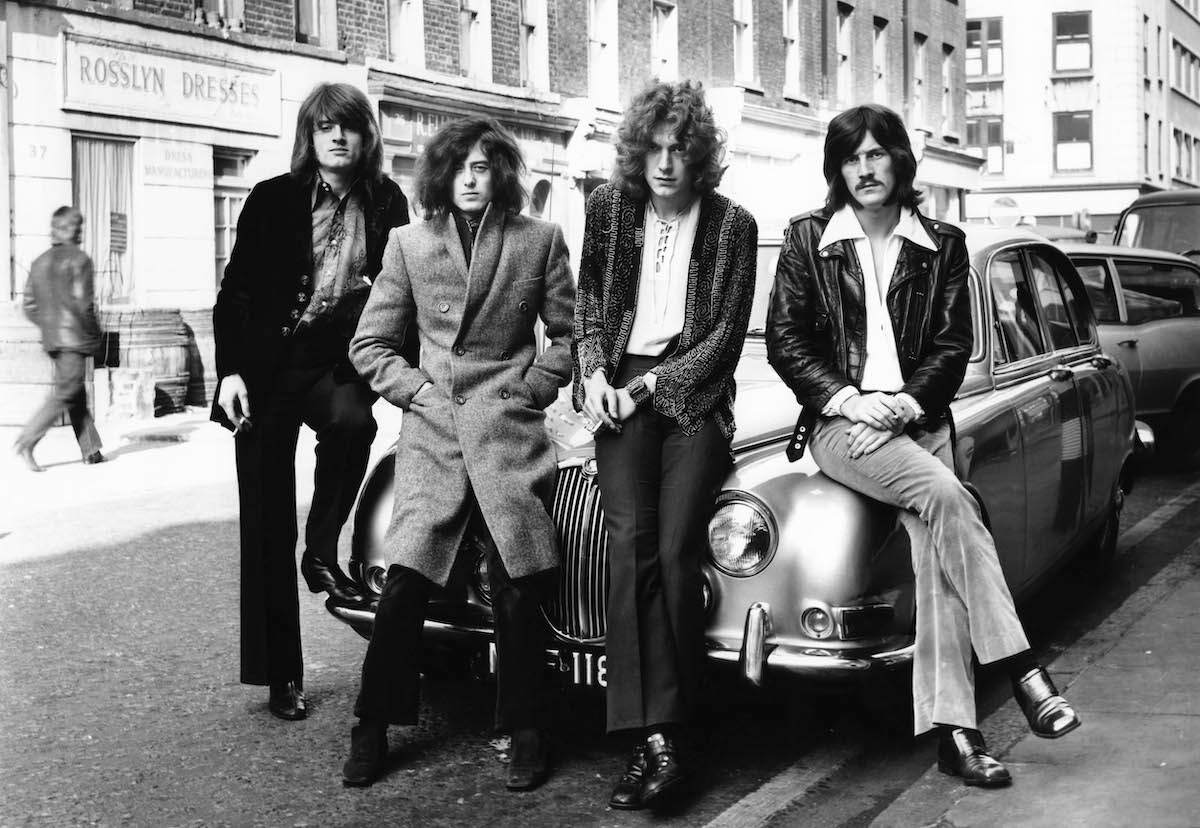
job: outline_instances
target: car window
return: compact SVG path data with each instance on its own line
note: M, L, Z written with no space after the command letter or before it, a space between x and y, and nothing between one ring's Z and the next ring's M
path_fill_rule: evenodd
M1159 262L1116 259L1115 263L1124 294L1129 323L1137 324L1156 319L1177 316L1200 316L1200 271L1186 265L1169 262Z
M1090 344L1095 342L1095 333L1090 309L1084 295L1077 282L1068 276L1062 265L1055 269L1055 275L1060 289L1066 304L1068 315L1078 342L1084 344Z
M1076 347L1079 343L1071 318L1068 313L1059 282L1053 267L1041 254L1031 251L1029 256L1030 270L1034 288L1046 322L1053 350L1057 350Z
M992 291L998 335L993 345L993 360L997 364L1022 360L1045 352L1041 331L1037 320L1035 300L1027 281L1018 251L1012 250L996 254L989 266L989 274Z
M1150 205L1131 209L1124 218L1117 244L1126 247L1143 247L1180 253L1200 247L1200 204L1169 204L1165 205Z
M1105 260L1075 259L1074 263L1087 292L1097 323L1118 323L1120 319L1114 283Z

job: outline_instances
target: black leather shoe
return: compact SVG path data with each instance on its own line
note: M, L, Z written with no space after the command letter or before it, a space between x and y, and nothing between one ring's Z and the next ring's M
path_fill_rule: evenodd
M338 604L349 606L358 606L366 603L366 599L358 588L336 564L330 565L313 556L306 555L302 556L300 571L310 591L314 593L325 591Z
M342 775L343 786L352 787L368 787L382 775L388 752L387 731L387 724L368 720L361 720L352 728L350 757L343 764Z
M651 807L662 802L668 793L678 790L686 779L686 774L678 758L678 752L672 740L662 733L652 733L645 742L647 772L642 787L642 802L644 806Z
M515 791L531 790L541 785L547 778L549 773L548 740L545 735L535 728L525 728L514 731L511 738L511 756L508 767L506 785L507 789Z
M14 450L18 456L24 463L29 470L33 472L44 472L45 470L35 459L33 455L32 446L19 445L14 445Z
M1021 678L1013 680L1014 695L1026 717L1033 734L1043 738L1059 738L1077 728L1081 722L1078 715L1070 705L1058 692L1045 670L1040 666L1030 670Z
M269 690L269 709L272 714L279 718L292 721L305 719L307 715L306 700L300 680L277 684L271 684Z
M644 808L643 795L643 785L647 768L645 743L641 742L636 746L625 770L613 790L609 802L610 807L621 810L636 810Z
M943 729L938 750L938 767L941 773L961 777L966 785L985 787L1001 787L1011 784L1011 776L1003 764L989 755L983 738L978 730L959 728Z
M84 457L82 461L84 465L92 465L105 462L106 459L102 453L97 450Z

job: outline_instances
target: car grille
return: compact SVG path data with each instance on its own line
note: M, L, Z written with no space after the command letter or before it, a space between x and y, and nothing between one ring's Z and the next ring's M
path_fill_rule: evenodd
M607 570L608 536L604 523L599 491L594 474L584 474L582 466L570 466L559 469L553 515L557 527L561 561L561 575L556 595L542 606L549 625L560 638L579 643L601 643L606 633L606 603L609 579Z

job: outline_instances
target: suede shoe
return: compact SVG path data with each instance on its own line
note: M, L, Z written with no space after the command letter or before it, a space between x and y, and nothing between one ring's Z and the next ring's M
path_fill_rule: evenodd
M387 723L370 720L361 720L351 730L351 752L342 769L342 782L345 787L368 787L382 775L388 752Z
M300 680L283 683L271 684L269 690L269 711L275 716L282 719L292 721L305 719L307 715L307 704Z
M541 785L549 776L548 738L536 728L524 728L514 731L511 737L511 756L507 771L506 786L508 790L517 791L531 790Z
M623 773L613 789L609 802L611 808L621 810L638 810L644 808L643 795L643 784L647 770L646 757L646 747L644 742L639 742L635 748L629 761Z
M938 768L942 773L960 777L967 786L992 787L1001 787L1011 784L1011 776L1003 764L989 755L983 737L978 730L962 728L942 728L938 751Z
M678 752L672 740L663 733L657 732L647 737L645 745L647 771L642 787L642 802L644 806L651 807L662 802L670 792L678 790L686 779L686 774L678 758Z
M1081 722L1078 715L1070 705L1058 692L1044 668L1038 666L1013 681L1014 695L1024 713L1033 733L1041 738L1059 738L1077 728Z
M336 563L331 565L312 555L306 553L301 558L300 572L311 592L327 592L335 604L351 607L363 606L368 602L358 588Z

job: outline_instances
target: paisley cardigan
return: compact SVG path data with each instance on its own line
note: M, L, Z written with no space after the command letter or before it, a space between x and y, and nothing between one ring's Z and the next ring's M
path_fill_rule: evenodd
M654 370L657 378L653 396L639 375L625 387L639 407L647 405L676 421L684 434L696 434L710 415L728 440L734 433L733 405L736 389L733 373L741 355L754 293L757 253L757 226L752 214L715 191L702 197L695 238L690 257L684 321L677 345ZM635 314L644 239L645 201L634 199L611 185L602 185L588 199L576 303L573 348L575 367L574 406L582 411L585 379L601 368L611 379L625 351Z

